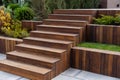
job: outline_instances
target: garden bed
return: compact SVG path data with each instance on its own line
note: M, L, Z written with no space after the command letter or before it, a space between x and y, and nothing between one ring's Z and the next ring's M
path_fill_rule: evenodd
M96 73L105 75L109 76L116 77L120 78L120 52L111 51L105 50L94 49L82 47L74 47L73 49L72 47L71 56L71 67L79 69L88 71Z
M104 43L113 44L120 45L120 26L110 25L104 25L92 24L88 24L87 27L87 32L86 30L87 38L86 40L89 42L95 42Z
M15 50L15 45L23 42L23 40L21 39L13 38L0 36L0 53L5 53Z

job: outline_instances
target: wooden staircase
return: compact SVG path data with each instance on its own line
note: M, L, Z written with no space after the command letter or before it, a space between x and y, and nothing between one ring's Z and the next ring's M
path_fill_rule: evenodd
M15 74L28 78L32 80L50 80L68 68L69 68L70 64L70 51L73 46L77 45L77 43L82 42L84 34L84 31L87 23L90 23L92 20L92 15L93 17L96 13L96 11L92 10L93 11L83 10L55 10L54 13L49 15L48 19L45 19L42 25L38 25L38 27L36 31L31 31L30 35L31 36L24 39L23 38L23 43L21 44L16 45L16 50L12 52L7 53L7 59L5 60L0 61L0 70L1 70Z

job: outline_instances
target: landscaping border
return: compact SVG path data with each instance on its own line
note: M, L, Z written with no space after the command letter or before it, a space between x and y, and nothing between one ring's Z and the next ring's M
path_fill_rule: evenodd
M23 42L23 40L21 39L12 38L0 36L0 53L5 53L15 50L15 45Z
M29 30L36 30L38 24L39 25L43 23L42 21L38 21L28 20L22 20L22 27L25 28Z
M71 53L71 67L79 69L88 71L96 73L105 75L109 76L116 77L120 78L120 52L109 51L105 50L94 49L81 47L73 47Z
M88 24L87 27L87 31L86 32L87 36L86 34L87 38L86 41L91 42L97 42L102 43L113 44L120 45L120 26L108 25L104 25L92 24Z

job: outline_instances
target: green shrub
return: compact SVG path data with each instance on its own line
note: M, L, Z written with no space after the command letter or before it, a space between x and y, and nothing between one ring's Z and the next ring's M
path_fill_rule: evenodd
M114 19L114 23L117 25L120 25L120 14L117 14Z
M26 29L22 29L21 24L21 22L17 20L12 20L12 21L11 25L6 27L2 27L1 30L6 36L17 38L23 38L29 36L29 34L27 30Z
M94 23L97 24L110 25L114 24L114 17L112 16L108 16L102 15L102 17L95 19L94 18Z
M16 8L20 8L20 5L18 4L12 4L12 3L7 6L10 7L11 10L12 8L13 12Z
M34 12L31 8L27 7L21 7L14 10L14 18L20 20L29 20L33 19L34 15Z

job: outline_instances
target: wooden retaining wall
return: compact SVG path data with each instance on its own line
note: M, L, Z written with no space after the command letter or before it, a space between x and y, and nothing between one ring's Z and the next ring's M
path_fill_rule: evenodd
M120 26L108 25L103 25L90 24L86 26L88 27L87 28L86 35L87 33L86 37L87 35L86 39L87 37L86 41L91 42L97 42L102 43L113 44L120 45Z
M74 69L75 68L88 71L96 73L110 76L115 77L116 77L120 78L120 52L115 52L102 50L94 49L79 47L75 47L72 49L71 56L71 65Z
M98 9L97 12L97 16L102 15L100 14L105 15L109 15L113 16L117 14L120 14L120 10L116 9L110 10L112 9Z
M23 40L19 39L11 38L0 36L0 53L4 53L12 51L15 49L15 45L23 42Z
M35 25L39 25L42 24L42 21L37 21L27 20L23 20L22 23L22 27L27 29L30 30L36 30L37 26Z

